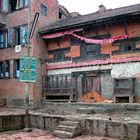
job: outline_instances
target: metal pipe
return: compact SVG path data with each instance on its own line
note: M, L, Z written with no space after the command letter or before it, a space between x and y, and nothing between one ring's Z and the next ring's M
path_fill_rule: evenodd
M29 95L30 87L29 82L26 83L25 98L25 128L29 128ZM27 1L29 2L28 5L28 34L27 49L28 57L30 57L30 40L29 36L30 30L30 24L31 10L31 0Z

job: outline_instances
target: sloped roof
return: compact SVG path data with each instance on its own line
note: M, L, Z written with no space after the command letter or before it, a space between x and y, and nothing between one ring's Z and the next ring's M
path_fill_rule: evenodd
M133 5L119 8L113 9L109 9L104 12L97 12L85 15L80 15L76 17L67 17L67 18L53 23L49 25L47 25L39 30L40 35L41 34L46 33L57 31L58 31L72 27L77 27L88 23L88 24L92 22L99 21L105 19L107 19L113 17L127 15L135 13L140 13L140 4L135 4L137 5Z

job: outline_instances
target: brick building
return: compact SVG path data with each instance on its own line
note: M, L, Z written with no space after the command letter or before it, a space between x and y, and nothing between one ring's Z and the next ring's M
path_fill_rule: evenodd
M62 20L53 23L45 26L38 31L46 43L47 53L47 76L44 77L44 88L43 92L46 100L51 101L67 101L71 100L76 101L98 101L106 99L113 99L117 102L140 102L140 34L140 4L114 9L107 9L102 5L99 6L99 10L97 12L82 16L77 14ZM100 40L107 39L114 39L114 41L110 43L95 43L88 39ZM124 36L124 38L118 38L118 36ZM118 39L116 41L116 35Z
M35 83L30 83L30 90L29 88L30 96L30 100L35 102L39 102L42 98L42 80L41 75L47 71L43 71L43 67L45 67L43 62L46 60L46 56L47 50L45 43L40 37L37 32L39 28L56 21L69 15L68 11L63 7L58 4L57 0L29 0L15 0L0 0L0 97L1 99L5 98L7 102L7 104L12 105L22 105L23 103L24 96L25 92L25 83L20 83L19 80L19 58L22 56L27 56L28 54L27 44L28 28L28 12L30 15L30 21L29 19L30 25L31 25L33 21L35 13L40 11L40 14L36 29L35 30L34 35L31 41L30 42L30 56L36 57L37 59L37 82Z

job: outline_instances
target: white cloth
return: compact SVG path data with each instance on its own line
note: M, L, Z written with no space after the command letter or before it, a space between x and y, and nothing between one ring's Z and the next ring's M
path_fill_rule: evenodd
M114 65L111 71L111 74L112 78L134 78L138 76L140 76L140 63L138 62L136 63L130 63L118 64Z

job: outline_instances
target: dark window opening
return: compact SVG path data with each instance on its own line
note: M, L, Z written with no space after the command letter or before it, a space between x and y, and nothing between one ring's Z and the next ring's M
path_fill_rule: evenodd
M10 61L6 60L5 63L6 67L5 65L6 68L5 75L6 80L8 78L10 78Z
M119 49L123 51L121 52L130 52L135 50L136 46L134 42L126 42L122 44L120 44L119 48L121 48Z
M56 96L53 95L51 96L46 96L46 100L57 100L55 99L60 100L69 100L69 96L68 95L64 95L60 96L61 95L54 95Z
M16 28L15 31L16 35L15 40L16 38L16 45L20 45L20 28Z
M7 60L5 61L0 62L0 79L9 79L10 77L10 61Z
M13 28L9 28L8 31L8 40L7 43L8 41L8 46L14 47L16 45L26 45L28 41L28 29L26 25L24 25L22 26Z
M54 60L63 60L64 58L64 52L56 52L54 55Z
M43 4L41 4L40 8L40 12L42 16L47 16L47 7Z
M20 66L20 60L18 59L16 60L14 60L14 78L19 78Z
M10 12L12 12L16 11L17 0L9 0L9 8Z
M4 48L4 33L0 33L0 48Z
M54 50L50 50L48 51L48 55L52 55L53 57L49 59L48 60L49 63L56 62L69 61L72 59L68 56L65 55L70 52L70 48L69 47L67 48L61 48Z
M122 43L116 44L116 46L119 46L119 49L112 52L112 54L119 54L119 53L129 53L129 52L133 52L137 50L136 45L134 41L130 41L130 42L122 42ZM114 45L115 45L115 44Z
M3 77L3 62L0 62L0 79L4 78Z
M132 43L131 43L124 45L124 50L127 51L133 51L134 49L134 47Z
M29 0L9 0L9 9L11 13L17 10L24 8L28 6Z
M116 103L129 103L129 97L116 97Z
M96 48L97 47L91 45L87 46L86 51L87 55L95 55L96 53Z
M96 45L84 45L83 47L83 44L80 48L81 52L81 57L85 57L94 56L100 54L100 46L95 44Z
M7 45L7 32L5 31L0 31L0 49L5 48L9 47Z
M59 10L59 19L62 19L62 14Z
M132 50L132 46L128 45L130 46L127 46L127 50L130 51Z

